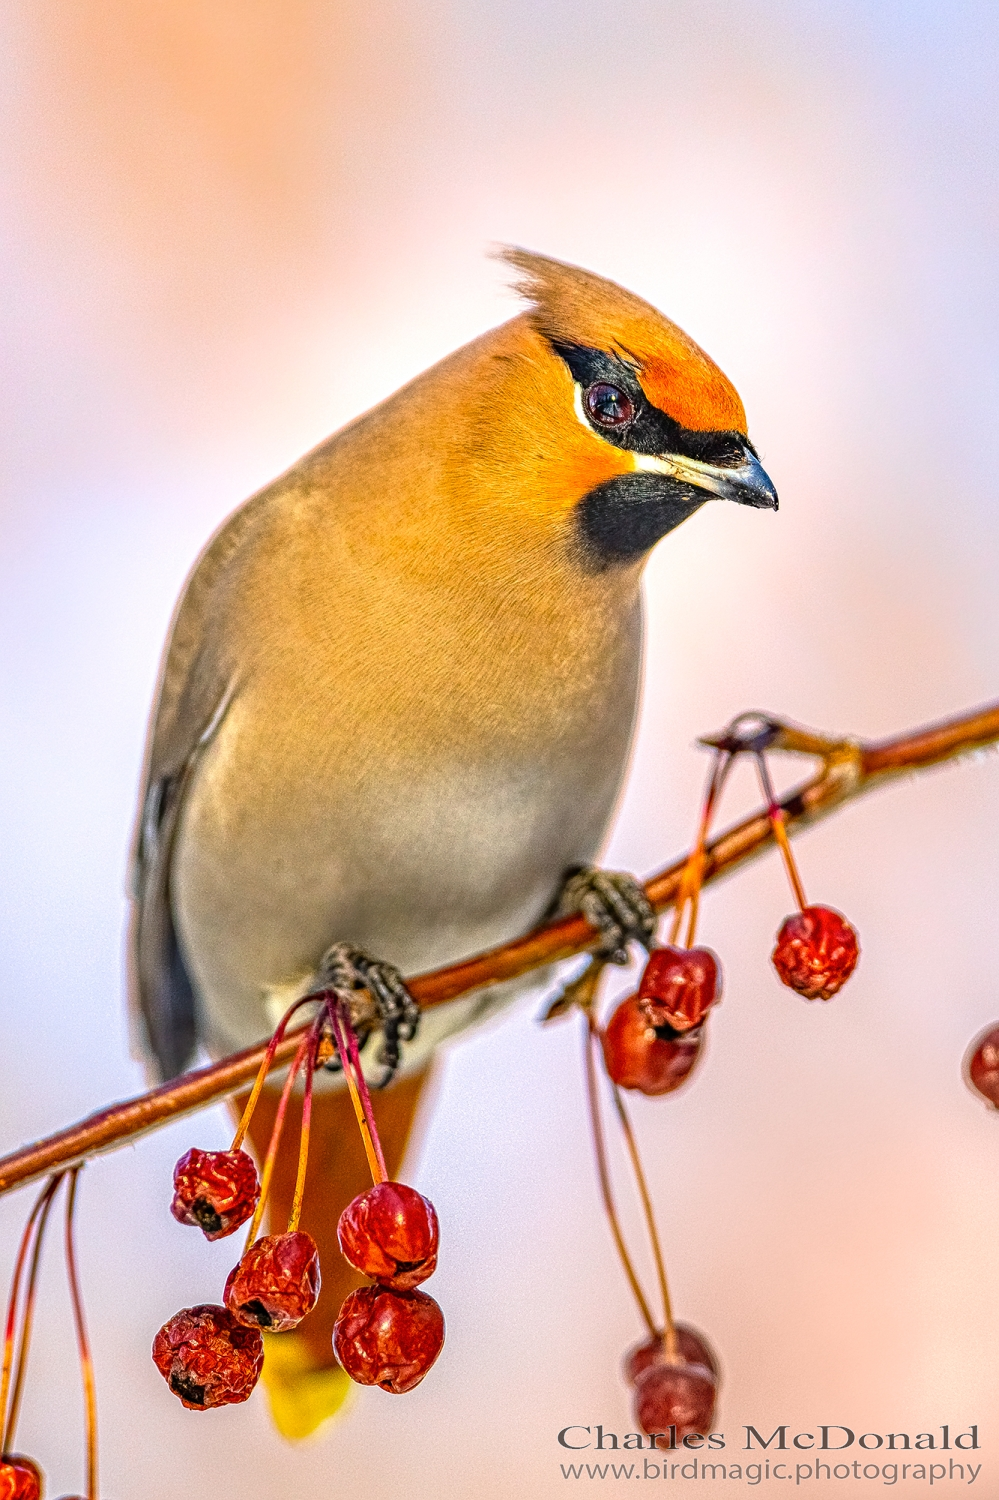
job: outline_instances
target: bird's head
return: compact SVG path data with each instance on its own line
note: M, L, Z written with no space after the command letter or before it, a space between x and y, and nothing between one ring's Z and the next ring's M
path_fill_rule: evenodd
M639 561L659 539L710 499L725 499L758 508L777 510L777 494L747 435L744 407L732 384L696 343L652 306L608 280L558 261L513 248L499 252L519 272L518 289L531 305L518 324L529 344L518 363L527 386L519 403L521 435L541 461L536 478L582 545L590 566L602 569ZM551 442L537 428L545 423Z

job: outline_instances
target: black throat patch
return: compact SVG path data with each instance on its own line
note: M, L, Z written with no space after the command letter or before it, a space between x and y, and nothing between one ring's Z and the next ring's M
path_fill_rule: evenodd
M609 479L588 492L578 504L575 511L577 534L589 568L600 571L612 566L635 561L696 511L708 498L704 493L667 476L650 473L637 473Z

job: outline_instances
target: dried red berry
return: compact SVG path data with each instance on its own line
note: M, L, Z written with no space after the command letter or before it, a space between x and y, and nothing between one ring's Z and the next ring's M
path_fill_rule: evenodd
M976 1038L965 1064L966 1079L971 1087L994 1107L999 1108L999 1025L990 1028Z
M225 1305L238 1321L247 1326L265 1328L275 1333L295 1328L315 1306L319 1296L321 1282L318 1250L314 1239L305 1231L297 1230L282 1235L261 1237L250 1248L229 1275L224 1292Z
M707 1436L712 1424L717 1389L716 1380L709 1367L698 1364L673 1365L657 1361L645 1369L636 1381L633 1408L637 1424L645 1432L669 1435L671 1428L675 1428L675 1442L680 1443L686 1435L697 1433Z
M404 1393L414 1388L424 1377L437 1358L443 1345L445 1333L443 1313L434 1299L419 1291L399 1292L377 1285L362 1288L350 1294L343 1303L334 1328L333 1346L336 1357L351 1378L362 1385L377 1385L391 1393Z
M648 1095L660 1095L673 1091L685 1081L700 1055L703 1033L699 1028L681 1034L667 1026L653 1027L637 995L624 1000L615 1010L601 1036L605 1065L612 1080L622 1087L637 1090Z
M344 1210L337 1225L340 1248L348 1262L369 1277L396 1290L409 1290L426 1280L436 1269L439 1238L438 1219L432 1203L412 1188L402 1183L385 1181L357 1196Z
M684 949L668 946L653 950L640 980L638 998L651 1024L658 1027L666 1025L679 1032L684 1032L700 1024L709 1008L720 1000L721 990L719 965L716 956L707 948Z
M31 1459L19 1454L4 1454L0 1460L0 1500L40 1500L42 1492L42 1475L40 1469Z
M254 1162L244 1151L211 1152L192 1148L177 1162L174 1172L174 1195L170 1210L179 1222L200 1227L208 1240L216 1240L230 1234L252 1216L258 1200L260 1189Z
M809 906L787 918L779 931L772 961L783 983L808 999L829 999L840 989L853 972L859 957L859 946L856 932L842 914L824 906Z
M717 1382L721 1372L717 1356L704 1335L690 1325L679 1321L675 1324L681 1358L687 1363L702 1365L709 1369ZM666 1359L663 1339L656 1336L634 1346L627 1352L624 1362L624 1374L629 1384L634 1384L645 1369L656 1363L662 1362Z
M160 1329L153 1343L152 1354L155 1364L185 1407L197 1410L246 1401L257 1382L263 1363L263 1342L259 1329L242 1326L225 1307L213 1305L200 1305L179 1312Z

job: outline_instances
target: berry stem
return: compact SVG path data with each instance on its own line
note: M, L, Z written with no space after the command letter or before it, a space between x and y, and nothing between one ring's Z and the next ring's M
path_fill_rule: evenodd
M688 949L693 946L698 919L700 894L706 862L706 843L711 820L734 758L732 752L716 752L707 783L696 840L685 865L680 891L675 905L669 940L670 946L676 946L682 925L684 912L689 900L690 910L685 945Z
M634 1133L619 1087L612 1082L611 1087L615 1106L625 1139L629 1156L640 1195L654 1257L664 1313L664 1328L663 1339L666 1355L670 1363L680 1363L679 1348L663 1256L653 1208Z
M86 1440L87 1500L97 1500L98 1446L96 1393L93 1365L77 1268L74 1235L74 1219L78 1178L82 1168L82 1163L70 1170L65 1219L65 1255L78 1345L85 1404Z
M0 1380L0 1451L8 1453L12 1449L24 1380L32 1329L36 1282L45 1227L55 1194L65 1174L59 1173L48 1180L33 1207L24 1230L13 1274L7 1312L2 1376ZM17 1325L17 1307L20 1283L29 1246L32 1253L21 1323L15 1376L11 1393L11 1374L14 1361L15 1332Z
M304 1195L309 1148L313 1092L313 1082L318 1049L325 1016L320 1014L313 1026L308 1054L305 1065L306 1069L301 1128L298 1171L293 1202L287 1228L289 1233L298 1229Z
M311 994L302 997L293 1003L284 1014L269 1041L265 1055L260 1065L249 1097L231 1144L230 1151L234 1152L240 1150L268 1074L273 1063L274 1055L284 1036L286 1028L296 1011L309 1001L315 1001L319 997Z
M785 812L777 800L764 752L760 751L755 755L762 791L768 805L767 809L774 837L782 855L787 875L800 910L804 910L808 903L787 833Z
M359 1127L373 1182L376 1186L388 1179L387 1167L375 1123L373 1107L361 1066L356 1038L339 996L334 998L329 1005L328 1010L350 1095Z
M612 1192L608 1167L605 1142L600 1113L598 1083L593 1051L599 1044L599 1037L592 1013L586 1015L587 1028L584 1037L584 1050L588 1100L599 1182L605 1210L621 1263L642 1317L652 1337L659 1337L660 1333L643 1292L625 1243L618 1218Z
M296 1077L310 1047L312 1036L312 1027L301 1040L289 1069L277 1110L262 1174L260 1195L247 1237L244 1253L253 1245L260 1227L279 1146L287 1107Z

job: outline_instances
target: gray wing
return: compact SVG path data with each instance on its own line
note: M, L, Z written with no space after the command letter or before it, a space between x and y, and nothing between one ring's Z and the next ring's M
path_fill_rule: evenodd
M132 910L128 936L130 1004L142 1051L153 1060L160 1078L166 1080L182 1072L192 1059L198 1041L196 995L177 934L171 905L171 865L186 793L201 755L222 721L233 696L235 675L225 647L224 606L228 568L260 507L252 501L234 515L206 550L190 577L177 609L161 673L158 695L149 730L143 786L133 844L131 886Z
M170 867L173 845L190 761L176 775L159 777L148 785L141 813L133 887L133 903L129 936L132 1007L140 1020L143 1050L153 1057L161 1082L183 1072L193 1056L197 1043L196 1009L193 987L181 952L173 920L170 897Z

